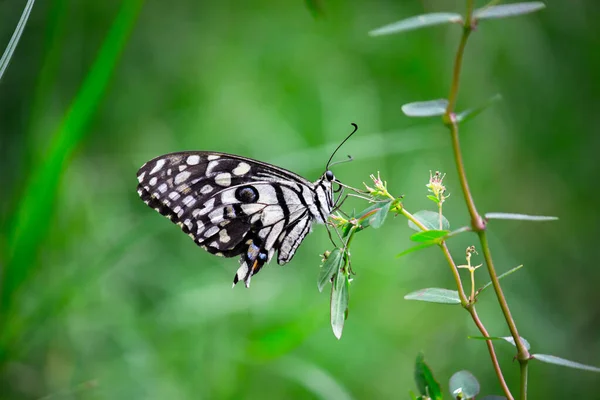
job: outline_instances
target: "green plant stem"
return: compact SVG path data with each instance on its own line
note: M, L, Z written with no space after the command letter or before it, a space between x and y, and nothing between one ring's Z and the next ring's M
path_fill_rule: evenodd
M527 383L527 361L530 357L529 353L522 343L516 326L500 285L493 263L485 229L485 222L478 212L469 187L459 140L459 129L455 114L455 110L459 87L463 57L467 41L474 26L473 15L473 0L466 0L466 16L461 39L455 57L453 75L450 93L448 99L448 106L444 115L444 122L450 128L453 151L456 165L462 190L471 219L471 225L474 231L478 234L482 250L495 293L518 351L517 356L521 366L520 394L522 399L526 399ZM508 397L510 398L507 386L503 387ZM498 366L497 373L501 370ZM494 364L494 356L491 360Z
M504 315L510 331L518 350L517 359L522 363L527 363L530 357L530 354L521 341L516 325L513 319L499 282L493 263L486 232L484 231L479 231L478 234L482 250L489 274L501 308ZM527 382L521 383L526 386Z
M528 371L528 360L519 360L520 362L520 380L522 383L520 389L520 397L522 400L526 400L527 398L527 393Z
M459 273L458 269L445 242L441 242L440 246L449 265L457 286L459 297L461 301L461 305L468 311L478 329L484 337L490 337L487 330L478 316L474 303L470 302L465 293ZM515 400L511 393L505 380L496 355L494 346L491 340L486 340L486 342L492 363L500 384L504 393L508 400Z
M497 358L493 344L491 340L486 340L486 342L492 363L500 384L504 393L508 400L514 400L509 388L503 376L503 374ZM485 327L479 318L473 303L467 309L479 330L485 337L490 337Z
M479 318L474 305L467 297L464 290L458 269L445 242L440 243L440 247L449 265L456 284L459 297L461 301L461 305L469 312L475 324L484 337L489 337L488 332ZM492 363L502 389L508 400L514 400L504 378L496 355L494 346L491 340L486 340L486 342ZM400 213L424 231L428 230L422 223L409 212L403 208L398 209L398 207L393 210Z

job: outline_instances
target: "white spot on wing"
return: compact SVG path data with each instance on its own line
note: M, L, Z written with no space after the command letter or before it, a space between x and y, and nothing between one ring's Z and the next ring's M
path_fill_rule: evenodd
M143 181L146 174L146 171L142 172L138 177L138 182L141 183Z
M149 182L150 185L153 186L157 183L157 178L155 177L153 177Z
M201 220L200 222L198 219L197 224L197 234L199 235L205 228L205 227Z
M216 155L210 155L206 158L210 161L215 160L220 158L220 156Z
M230 185L231 183L231 174L227 173L219 173L219 174L215 176L215 183L220 186L226 187Z
M180 196L181 195L177 192L174 191L169 193L169 198L172 200L177 200Z
M228 234L226 229L221 229L219 232L219 240L223 243L228 243L231 239L231 238Z
M158 189L161 193L165 193L167 189L167 185L168 184L165 183L161 184L158 188Z
M200 157L197 155L189 155L186 161L188 165L195 165L199 164L200 160Z
M191 174L187 171L183 171L176 175L174 182L177 186L178 185L182 183L188 179Z
M215 210L209 213L208 216L211 221L211 223L216 224L217 224L223 220L223 213L222 209L215 209Z
M154 167L151 171L150 173L151 175L154 174L160 170L164 166L165 162L165 160L163 159L161 159L157 161Z
M210 199L203 204L204 208L199 211L198 215L204 215L211 211L212 211L214 204L215 200L216 199L212 198Z
M183 204L187 206L187 207L191 207L196 203L196 199L193 196L189 195L182 200Z
M210 193L213 189L213 187L207 184L202 187L200 191L201 194L206 194Z
M210 237L214 235L218 232L219 232L220 228L217 226L212 226L207 230L205 231L204 236L206 237Z
M243 175L249 172L251 167L250 166L249 164L241 161L235 169L233 169L232 173L237 176Z

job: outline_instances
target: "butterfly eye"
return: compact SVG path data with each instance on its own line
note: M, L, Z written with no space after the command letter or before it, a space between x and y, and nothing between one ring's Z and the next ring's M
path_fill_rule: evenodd
M332 181L336 178L335 177L332 171L328 170L327 170L325 174L325 178L329 181L331 182Z

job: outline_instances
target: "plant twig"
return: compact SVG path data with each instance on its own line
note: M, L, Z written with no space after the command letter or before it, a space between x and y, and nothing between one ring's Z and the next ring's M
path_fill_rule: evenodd
M521 366L520 394L522 399L526 399L527 383L527 364L530 354L521 341L518 331L503 293L494 267L485 230L485 222L478 212L469 187L459 140L459 133L458 122L455 115L455 110L459 87L462 64L466 44L473 27L473 0L466 0L466 17L462 35L455 58L452 82L446 111L443 118L445 123L450 129L453 151L456 165L462 190L471 219L471 227L478 235L488 271L499 303L510 331L518 350L517 357ZM499 379L502 375L499 367L496 368L497 361L492 355L492 361ZM507 386L503 384L503 389L508 398L512 398Z

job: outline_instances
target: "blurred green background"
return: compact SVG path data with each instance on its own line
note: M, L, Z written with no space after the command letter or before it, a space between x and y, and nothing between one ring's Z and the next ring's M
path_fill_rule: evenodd
M480 379L483 394L501 394L484 342L466 339L479 333L466 313L458 307L404 301L404 294L425 287L454 287L442 254L433 248L398 259L394 256L411 245L405 218L390 218L382 229L362 232L354 242L352 264L356 274L350 293L350 312L341 341L335 340L329 325L329 295L316 289L320 253L331 248L324 226L317 226L288 266L266 266L249 289L230 287L238 259L219 259L200 250L183 233L137 199L135 172L145 161L163 153L190 149L224 151L272 162L315 180L322 172L328 156L356 122L361 128L338 155L352 154L356 161L335 167L337 177L355 187L379 170L394 195L406 194L404 205L412 212L433 206L425 197L430 169L447 172L445 184L452 194L444 209L454 228L468 224L446 132L437 121L408 119L399 111L403 103L447 96L460 27L446 26L379 38L368 38L367 31L408 16L433 11L463 11L463 1L322 1L323 14L315 18L303 1L106 1L54 0L36 3L24 35L0 86L0 263L2 276L0 302L0 396L7 399L62 398L102 399L269 398L408 398L408 390L415 390L412 368L420 350L444 387L454 371L468 369ZM520 332L537 351L600 366L600 299L597 254L600 61L599 2L547 1L547 10L529 16L483 22L468 42L458 109L476 106L498 92L505 99L462 128L462 140L471 186L480 211L516 212L560 216L557 223L494 222L489 225L493 254L499 273L523 263L525 268L502 282ZM597 374L533 362L530 369L530 398L598 398L600 380ZM492 336L509 334L491 290L478 303L479 314ZM26 1L0 1L0 44L4 47L13 31ZM517 392L518 368L512 346L497 342L496 349L510 386ZM477 243L475 235L465 234L449 242L457 263L463 261L465 247ZM352 199L343 209L364 208L365 203ZM488 282L483 268L476 274L479 285Z

